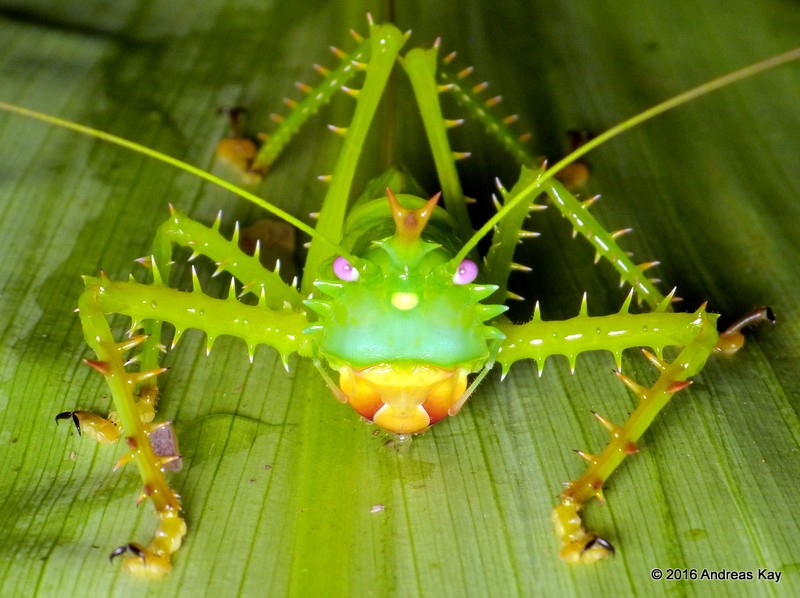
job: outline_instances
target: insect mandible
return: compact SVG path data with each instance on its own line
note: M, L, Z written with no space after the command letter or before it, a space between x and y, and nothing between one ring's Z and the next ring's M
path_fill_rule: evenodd
M550 354L564 354L573 362L580 352L600 349L619 354L626 348L645 346L654 348L653 364L663 373L648 390L619 375L643 399L628 425L619 428L601 418L615 438L600 456L585 455L591 468L564 493L555 514L564 559L590 561L607 556L610 544L585 530L577 515L584 502L600 493L602 484L625 455L635 452L635 442L671 395L684 387L719 343L713 316L700 309L689 314L672 313L669 302L589 213L588 206L551 177L566 163L547 170L527 169L515 187L499 190L503 208L477 235L473 235L436 100L440 85L450 85L470 103L474 92L459 85L458 76L436 80L436 49L408 51L401 62L412 81L436 162L447 216L413 186L415 198L400 187L360 209L343 234L343 220L359 150L384 84L401 51L405 36L391 26L371 25L369 36L354 53L343 56L341 70L366 71L353 121L345 134L344 144L316 230L301 225L313 238L301 294L272 274L249 269L256 260L239 252L237 245L176 211L158 233L152 258L153 284L115 283L102 276L89 278L79 307L87 339L98 356L89 363L110 381L117 415L114 423L80 411L62 415L101 441L114 441L123 433L131 452L122 460L134 460L143 477L143 496L154 501L160 528L150 545L127 544L114 553L127 553L124 566L142 575L159 576L169 569L170 556L179 547L185 530L178 502L163 473L180 456L170 445L169 425L153 423L162 321L182 329L204 329L211 339L227 333L242 337L252 350L261 343L273 346L285 357L294 352L314 360L338 396L344 396L363 415L396 434L418 433L443 416L455 414L478 382L498 360L506 371L517 358L543 361ZM517 326L502 320L505 284L513 263L510 256L530 206L544 192L598 250L601 257L611 261L652 312L629 315L630 298L617 315L589 317L584 306L576 318L560 322L544 322L536 315L531 323ZM224 300L208 298L197 288L190 295L167 287L172 243L186 244L216 261L243 283ZM110 336L105 313L124 313L143 325L144 332L121 341ZM486 264L479 267L483 283L475 284L476 260L469 260L476 243L496 225L498 229ZM516 153L518 149L504 123L485 113L472 113ZM312 100L323 87L338 91L344 83L334 68L308 96ZM394 317L395 336L376 340L365 335ZM431 342L463 334L455 348L429 350ZM666 344L686 347L669 363L658 356ZM245 306L235 298L242 292L256 291L259 306ZM722 335L734 349L741 343L737 326ZM139 370L125 369L131 349L138 354ZM447 326L447 335L438 326L456 313L459 324ZM166 437L167 446L153 449L152 437ZM287 119L277 131L290 134L295 126ZM439 311L417 320L426 304ZM766 311L757 311L753 319L767 318ZM376 312L374 300L386 311ZM302 102L293 114L302 114Z

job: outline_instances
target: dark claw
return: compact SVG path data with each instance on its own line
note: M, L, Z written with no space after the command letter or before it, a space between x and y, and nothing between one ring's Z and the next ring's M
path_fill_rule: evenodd
M615 554L615 550L612 544L604 539L599 537L595 537L595 538L586 544L582 551L583 554L595 546L598 545L606 550L612 554Z
M82 435L79 419L75 410L70 412L64 412L60 413L55 416L55 421L57 424L62 420L67 419L71 419L78 433L79 437Z
M134 543L130 543L119 547L113 550L109 557L110 563L113 563L113 559L118 556L122 555L127 552L130 552L144 561L145 555L145 551L138 545Z

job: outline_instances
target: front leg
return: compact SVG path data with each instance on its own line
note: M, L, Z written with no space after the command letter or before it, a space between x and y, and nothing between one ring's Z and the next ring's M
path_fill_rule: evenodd
M128 545L135 556L126 558L123 565L126 569L141 576L156 578L170 570L170 555L179 549L186 531L186 525L180 514L181 507L178 496L165 479L164 472L168 465L180 456L159 456L154 450L150 439L164 424L151 423L152 406L147 400L140 402L136 395L138 385L160 374L163 369L134 372L127 372L123 357L131 347L129 341L115 342L98 297L103 291L102 284L90 284L79 299L79 310L86 340L98 358L89 363L106 378L116 410L113 417L115 431L124 433L129 451L119 462L118 467L132 460L138 468L143 484L139 501L150 498L153 502L158 520L158 528L153 539L145 549L133 543ZM113 552L113 556L120 554L119 549Z
M588 462L589 466L581 477L567 483L560 497L561 503L553 510L552 519L561 544L560 557L568 563L592 563L613 553L613 547L606 541L585 529L579 513L585 503L593 497L603 501L602 489L608 479L625 458L637 452L637 442L675 393L691 385L689 377L697 373L714 350L718 339L715 323L716 318L700 310L694 314L699 324L695 331L696 335L682 350L676 359L670 363L645 351L647 358L661 372L656 382L649 388L643 387L617 370L617 375L636 396L638 400L637 407L622 426L617 425L595 412L594 417L606 428L610 435L610 440L601 454L595 455L582 451L576 452Z
M497 356L505 373L513 362L523 358L536 359L540 372L548 356L559 354L567 357L573 369L578 355L584 351L603 350L611 351L617 363L617 376L638 396L639 404L623 426L618 426L595 412L595 417L610 432L611 440L600 455L577 451L590 464L583 476L568 483L561 495L561 502L553 512L553 521L561 544L560 557L570 563L591 563L606 557L614 551L610 544L584 528L580 513L584 504L594 496L602 501L602 489L609 477L627 456L637 452L636 443L673 395L690 384L688 378L700 370L717 345L716 315L707 313L704 306L693 313L666 313L670 298L664 300L655 313L631 314L626 312L633 295L629 296L620 313L598 317L588 317L585 299L577 317L564 321L542 321L537 311L532 321L522 325L501 324L497 326L507 336ZM649 388L645 388L619 372L622 351L639 346L651 347L656 355L646 354L660 372L658 380ZM661 356L665 347L678 345L683 347L676 359L669 364Z
M606 428L611 437L603 451L597 455L582 451L575 451L590 464L582 476L567 483L560 496L561 503L552 512L552 519L561 544L560 557L568 563L592 563L607 557L615 551L610 543L585 529L579 512L592 497L603 500L602 489L608 479L625 458L637 452L637 442L675 393L689 386L691 377L701 370L709 356L715 352L733 353L743 346L742 328L764 321L775 322L770 308L760 308L746 315L719 335L716 329L717 315L707 313L704 306L693 313L666 313L671 297L665 298L654 313L627 314L632 294L620 312L609 316L591 317L587 316L585 299L578 317L559 322L543 322L537 312L531 322L522 325L498 324L507 337L497 357L505 373L514 361L525 358L536 359L540 372L548 356L557 354L566 355L573 369L578 353L592 350L610 350L617 361L616 375L638 398L637 407L621 427L595 412L594 417ZM619 371L622 350L637 346L651 347L655 355L645 350L644 354L660 373L653 386L644 387ZM678 356L670 363L661 356L667 346L682 346Z

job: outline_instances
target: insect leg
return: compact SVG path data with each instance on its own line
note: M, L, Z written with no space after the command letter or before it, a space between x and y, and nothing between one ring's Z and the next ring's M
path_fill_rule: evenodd
M157 366L158 343L162 322L168 322L176 327L175 340L188 328L200 329L207 334L209 351L215 338L223 334L238 336L244 340L251 358L257 345L266 344L276 348L285 364L290 353L305 350L303 331L308 322L304 312L271 310L264 305L245 305L238 300L234 288L227 299L212 298L201 291L195 274L193 291L185 292L163 286L157 264L153 269L155 284L110 281L104 274L100 278L85 277L86 287L79 300L79 310L86 340L98 357L88 363L105 376L111 392L116 412L115 418L130 450L119 462L118 467L133 460L143 481L141 499L152 498L159 524L154 538L147 547L139 547L126 557L123 566L138 575L157 578L170 570L170 555L179 549L186 527L181 517L178 496L169 486L163 471L180 458L168 424L153 422L158 391L153 379L165 370ZM137 336L118 342L114 340L106 316L109 312L129 316L135 323L142 322L154 337ZM139 346L149 353L137 354L138 371L128 371L127 352ZM156 367L150 368L152 361L156 361Z
M170 570L170 555L178 549L186 532L186 525L180 514L181 507L178 496L167 483L164 474L165 468L179 456L159 456L151 446L150 436L164 425L145 421L152 418L152 406L146 405L144 414L140 409L134 393L139 384L164 372L162 368L127 372L123 357L131 347L131 341L115 342L99 300L100 295L105 292L102 282L87 285L79 300L80 316L87 342L97 355L97 361L92 362L93 367L104 375L111 391L116 411L116 417L124 433L130 451L119 461L118 466L131 461L136 464L143 482L140 501L149 498L153 501L158 520L158 528L151 543L139 555L126 558L123 567L138 575L153 578L158 578Z
M329 181L329 185L315 230L328 238L340 240L353 179L366 136L394 64L407 36L390 24L378 25L370 23L370 58L369 63L358 65L366 70L366 76L362 87L357 93L357 102L355 112L349 127L336 130L344 135L344 144ZM322 264L330 255L329 249L315 239L311 244L306 262L302 290L305 295L314 291L313 282Z
M552 518L561 543L560 558L571 563L591 563L607 556L613 549L609 544L584 528L580 513L584 504L593 497L603 501L602 489L605 482L626 457L637 452L636 443L674 394L690 385L689 377L697 373L714 350L718 339L714 319L703 313L696 337L684 347L674 361L670 362L644 351L647 357L660 373L655 383L647 389L617 371L617 376L638 398L637 407L622 426L618 426L597 413L593 415L610 433L610 441L599 456L578 450L579 455L589 462L589 467L581 477L566 484L566 488L561 494L561 502L553 511Z
M453 217L459 228L458 234L462 238L468 238L473 231L469 218L463 193L455 165L455 160L469 155L455 153L451 150L446 132L446 127L439 100L439 86L436 80L438 42L432 49L415 48L409 51L400 61L410 80L422 118L433 157L447 210Z
M628 231L627 229L609 233L588 210L593 200L581 202L557 180L552 178L544 183L546 192L555 206L571 224L576 234L580 234L595 248L597 261L602 258L610 262L620 275L622 282L630 285L636 293L639 300L644 302L652 308L659 304L664 298L651 279L644 274L646 270L656 264L656 262L635 264L627 253L617 243L616 238Z
M513 362L522 359L535 359L541 372L548 357L558 354L566 356L573 371L579 353L604 349L613 353L619 370L623 350L635 347L651 347L655 355L645 353L661 374L651 388L645 388L617 371L618 377L639 397L638 405L623 426L617 426L598 414L594 416L610 431L611 439L600 455L577 452L589 462L589 468L580 478L568 483L561 495L561 504L554 510L553 519L561 545L561 556L565 561L588 563L605 557L613 550L609 544L585 529L579 512L591 497L602 499L602 487L625 457L636 452L636 443L673 395L689 385L688 379L700 371L708 357L718 348L719 336L716 329L717 315L706 313L704 305L693 313L667 313L671 297L666 297L652 313L635 314L627 313L633 297L633 290L621 310L608 316L589 317L585 298L578 316L564 321L542 321L537 305L532 321L518 326L503 322L496 325L506 336L497 358L506 373ZM663 350L669 346L682 346L676 359L670 363L662 359ZM731 344L724 340L723 345Z
M358 66L369 61L372 45L369 40L360 40L358 47L350 53L345 53L336 48L330 48L340 60L338 65L330 69L315 64L315 70L323 76L322 80L313 87L303 83L295 83L296 87L305 94L299 101L285 100L290 109L287 115L273 115L273 119L278 123L277 128L267 136L252 165L252 169L258 172L266 172L281 152L305 122L323 106L329 102L334 94L341 90L354 94L357 93L345 87L360 70Z
M242 283L242 294L251 293L264 298L265 305L271 309L281 309L288 307L298 310L304 310L303 299L298 290L281 279L278 266L275 271L265 270L260 261L258 244L254 255L249 255L242 250L238 243L239 233L238 222L231 240L226 239L219 234L220 216L210 228L193 220L178 210L170 207L170 216L158 229L154 242L153 258L156 262L160 276L167 282L169 278L171 253L173 244L191 248L194 252L190 260L202 255L208 257L217 265L215 275L224 271L229 273ZM150 265L149 260L143 260L146 265Z

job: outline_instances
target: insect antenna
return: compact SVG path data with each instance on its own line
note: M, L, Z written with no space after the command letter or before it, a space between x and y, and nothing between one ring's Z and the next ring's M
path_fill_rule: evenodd
M480 240L491 232L498 223L521 202L529 202L534 197L546 189L545 183L560 171L597 147L630 129L642 123L700 97L727 86L787 63L800 59L800 46L786 52L741 68L683 92L623 121L582 145L541 173L493 216L467 241L451 262L457 265L475 248Z
M0 110L37 120L87 136L120 146L133 152L144 155L196 176L231 192L282 219L313 238L325 243L339 255L351 257L348 251L328 237L318 232L312 227L280 208L236 185L189 163L159 151L130 140L78 123L12 104L0 101Z

